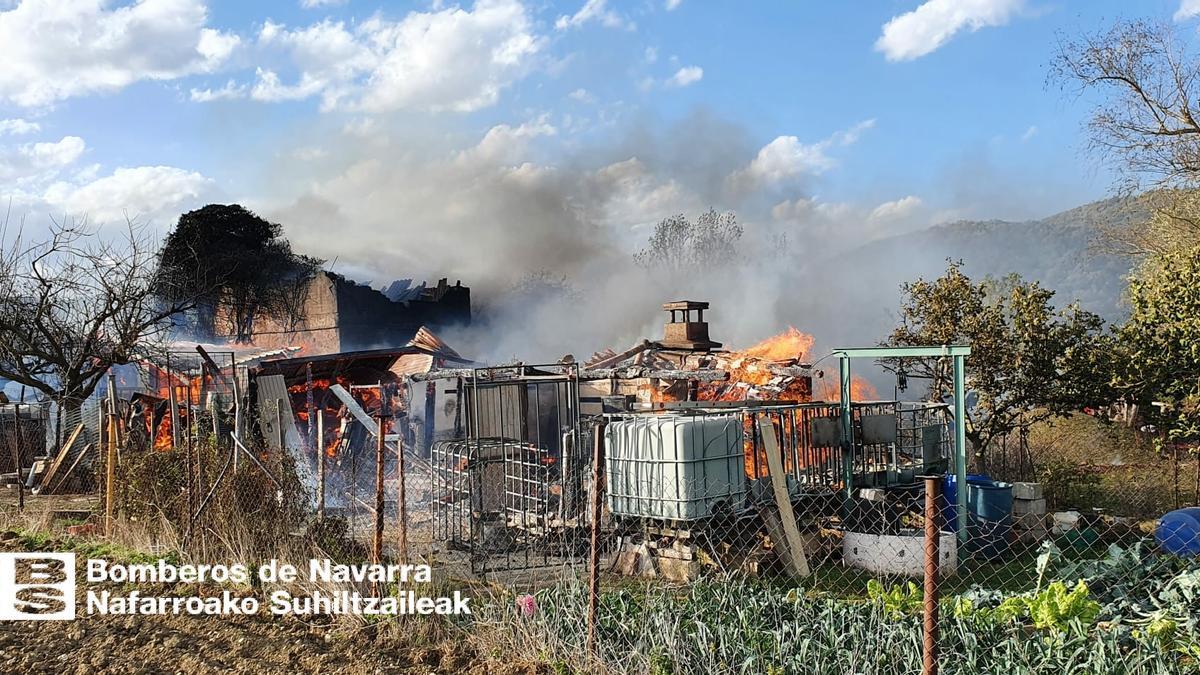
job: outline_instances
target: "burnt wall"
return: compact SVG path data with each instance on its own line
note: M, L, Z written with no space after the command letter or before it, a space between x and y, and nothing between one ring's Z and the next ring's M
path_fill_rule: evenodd
M402 346L424 325L435 331L456 325L470 324L470 290L460 282L450 286L444 278L434 287L425 289L420 298L404 302L393 302L381 292L367 286L357 284L340 276L330 274L334 281L338 312L337 321L341 350L347 350Z

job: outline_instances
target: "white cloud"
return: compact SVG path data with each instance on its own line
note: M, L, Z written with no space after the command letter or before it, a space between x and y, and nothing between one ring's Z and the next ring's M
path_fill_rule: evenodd
M217 89L208 88L202 89L192 88L190 91L190 100L197 102L210 102L220 100L225 100L243 98L246 94L246 85L239 85L232 80L228 80L221 88Z
M12 118L0 120L0 135L21 135L40 131L40 124L19 118Z
M75 1L63 0L24 0L11 9L0 13L0 34L4 63L0 71L0 98L24 106L44 106L76 95L115 91L139 80L170 80L190 74L210 72L226 60L239 43L238 37L206 27L207 9L201 0L146 0L110 9L102 0Z
M644 56L646 63L651 64L655 63L658 58L658 51L656 47L647 47L644 52Z
M303 74L300 81L293 85L284 85L277 74L272 71L259 68L256 72L257 80L254 86L250 91L250 97L255 100L266 102L274 102L300 100L308 98L318 93L325 87L325 83L308 73Z
M685 87L699 81L703 78L703 68L696 66L687 66L679 69L672 77L667 80L668 85L676 87Z
M585 89L579 88L568 94L568 97L573 100L583 103L592 103L595 101L595 97Z
M120 222L127 217L145 220L155 220L174 217L186 207L195 204L212 186L212 181L198 173L167 166L142 166L130 168L118 168L110 175L85 183L57 182L48 187L42 197L43 201L52 208L100 222Z
M607 0L589 0L572 16L563 15L558 18L555 24L556 29L563 30L570 28L578 28L592 21L597 21L606 27L613 28L621 28L629 30L636 30L636 24L612 10L607 8Z
M1021 135L1020 139L1022 143L1028 142L1030 140L1037 134L1039 130L1037 126L1031 126L1026 129L1026 131Z
M309 146L295 149L290 156L301 161L313 161L325 158L329 153L324 148Z
M56 142L40 142L22 146L20 152L30 160L34 168L38 169L64 167L73 163L82 155L86 147L84 140L76 136L67 136Z
M875 45L876 50L884 53L889 61L902 61L915 59L928 54L939 48L961 30L975 31L985 27L1005 25L1025 8L1026 0L928 0L914 10L894 17L883 26L882 33Z
M775 184L804 175L819 175L834 167L837 161L829 155L829 150L839 146L846 146L857 142L862 132L873 127L876 121L870 119L859 123L846 130L840 131L817 143L803 143L797 136L779 136L763 147L746 167L735 172L730 177L731 187L739 191Z
M528 161L526 154L530 140L540 137L557 135L557 128L548 122L548 116L543 115L537 119L515 127L505 124L493 126L476 145L459 153L457 158L459 162L468 162L474 164L488 164L504 166L518 165Z
M0 147L0 179L3 183L3 190L0 194L0 198L7 200L11 198L19 202L25 201L21 195L37 192L43 186L56 178L83 155L87 144L78 136L66 136L55 142L35 142L14 146Z
M320 94L324 110L339 108L371 112L416 108L434 111L472 111L495 104L502 89L527 74L530 58L539 50L543 41L533 33L533 24L523 5L516 0L479 0L468 10L456 6L432 12L411 12L396 23L377 16L352 26L328 20L294 31L268 21L259 34L259 45L286 51L299 73L288 85L274 69L260 68L251 96L263 101L295 100Z
M666 11L672 11L677 8L682 4L682 0L666 0L664 4Z
M346 4L349 0L300 0L300 7L307 9L312 9L316 8L340 6Z
M923 206L923 201L918 197L910 195L897 200L882 203L873 209L869 217L872 221L892 221L907 218Z
M1200 0L1181 0L1180 5L1173 17L1176 22L1180 22L1188 20L1200 15Z

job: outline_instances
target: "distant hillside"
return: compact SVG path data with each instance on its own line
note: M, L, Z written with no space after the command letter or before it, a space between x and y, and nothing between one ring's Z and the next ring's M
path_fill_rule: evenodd
M1018 273L1027 280L1036 280L1056 292L1056 300L1063 305L1077 299L1084 308L1112 321L1121 321L1127 312L1123 299L1125 280L1133 261L1129 257L1101 254L1093 249L1097 233L1108 227L1121 226L1145 215L1127 200L1109 199L1081 206L1040 220L1023 222L987 221L961 221L935 226L913 233L872 241L840 255L813 271L819 278L846 286L842 292L831 292L831 300L806 308L817 322L833 328L828 340L848 344L880 339L892 329L899 306L899 287L905 281L936 278L944 271L947 258L964 261L964 271L974 279Z

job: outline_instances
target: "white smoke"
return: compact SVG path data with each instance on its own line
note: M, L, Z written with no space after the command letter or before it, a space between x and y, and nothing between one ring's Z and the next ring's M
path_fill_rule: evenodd
M477 137L445 130L347 126L323 144L301 141L274 166L263 215L282 223L297 249L327 258L337 272L378 286L397 277L460 279L472 288L477 319L471 328L445 336L462 353L482 361L556 360L569 352L581 360L605 346L619 349L661 334L662 302L681 299L709 300L713 338L734 347L746 346L793 325L822 339L821 328L808 322L815 306L829 304L828 293L805 281L816 264L865 239L918 223L923 215L918 199L885 209L886 225L871 216L881 205L827 204L811 195L819 177L801 161L812 153L794 153L798 159L752 189L741 178L763 153L740 127L699 111L672 125L642 118L608 136L619 140L588 146L566 136L565 125L539 115L517 125L498 125ZM633 258L661 219L680 213L694 219L709 208L735 212L745 229L738 263L672 273L636 265ZM872 125L859 124L810 144L822 157L822 172L838 162L837 149L854 141Z

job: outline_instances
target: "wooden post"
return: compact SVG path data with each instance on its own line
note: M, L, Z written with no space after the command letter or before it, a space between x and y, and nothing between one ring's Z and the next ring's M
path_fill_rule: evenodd
M115 468L117 453L117 438L115 413L110 410L108 418L108 438L106 458L105 497L105 510L104 527L105 535L111 537L114 533L115 487Z
M940 476L924 476L925 488L925 521L924 540L925 548L924 571L923 662L922 675L938 675L938 622L939 618L938 575L940 529L938 515L938 494L940 483ZM959 489L965 489L966 485L960 485Z
M318 412L316 423L317 437L316 445L317 457L317 518L319 522L323 521L325 516L326 490L326 456L324 444L324 409Z
M594 435L591 499L591 530L588 573L589 577L589 590L587 646L588 653L593 657L599 657L597 638L599 592L600 540L602 507L604 447L604 433L606 424L602 422L596 425Z

